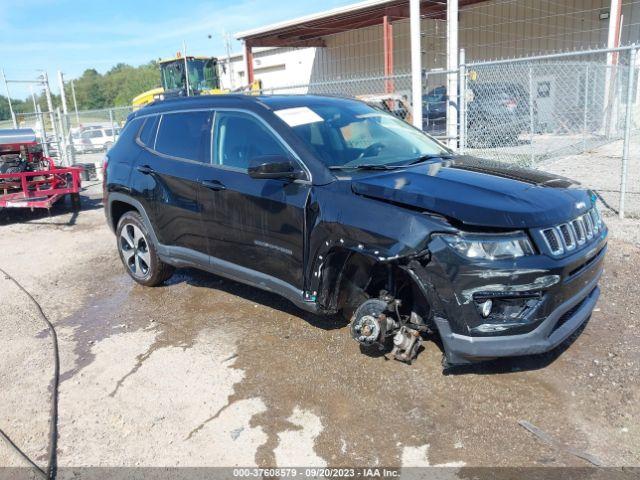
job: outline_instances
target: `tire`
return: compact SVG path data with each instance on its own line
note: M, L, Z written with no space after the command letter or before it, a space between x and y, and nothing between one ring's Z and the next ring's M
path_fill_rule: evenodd
M71 207L74 212L79 212L81 209L81 203L80 194L78 193L71 193L70 196Z
M133 280L144 286L153 287L161 285L173 275L175 268L161 261L157 253L157 249L151 240L149 233L139 213L131 211L125 213L118 222L116 233L118 251L124 267Z

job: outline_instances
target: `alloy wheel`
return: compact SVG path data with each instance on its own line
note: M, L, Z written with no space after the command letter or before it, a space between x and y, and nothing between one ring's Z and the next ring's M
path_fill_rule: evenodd
M132 275L138 278L143 278L147 276L149 272L151 263L151 256L149 250L149 244L141 229L137 226L132 224L126 224L122 229L120 235L120 248L124 262L129 269Z

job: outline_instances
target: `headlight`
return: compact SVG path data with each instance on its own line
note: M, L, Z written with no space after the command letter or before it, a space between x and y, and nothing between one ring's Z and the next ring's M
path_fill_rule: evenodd
M468 258L489 260L512 259L535 253L528 238L524 233L518 233L509 235L448 235L442 237L445 242L458 253Z

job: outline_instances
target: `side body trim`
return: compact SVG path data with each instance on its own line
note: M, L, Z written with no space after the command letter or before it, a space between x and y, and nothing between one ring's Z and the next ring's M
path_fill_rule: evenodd
M224 260L182 247L164 245L159 242L148 216L142 204L133 198L123 194L114 192L109 194L107 217L111 226L111 205L115 200L130 204L138 210L152 239L158 250L158 254L163 261L177 267L192 267L207 271L242 283L281 295L305 311L318 314L322 313L317 303L304 300L303 292L290 284L272 276L228 262Z

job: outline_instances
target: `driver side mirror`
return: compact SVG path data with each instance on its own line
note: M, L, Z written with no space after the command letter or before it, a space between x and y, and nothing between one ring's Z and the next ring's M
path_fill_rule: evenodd
M304 178L305 174L296 161L281 155L262 155L252 158L249 163L248 173L251 178L258 179L285 179L292 180Z

